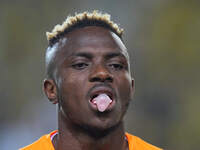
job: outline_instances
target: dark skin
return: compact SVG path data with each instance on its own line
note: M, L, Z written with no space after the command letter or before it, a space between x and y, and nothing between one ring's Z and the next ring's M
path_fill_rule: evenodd
M112 32L102 27L91 26L77 29L67 34L58 42L54 48L53 58L52 63L54 63L55 68L52 67L54 74L53 79L45 79L44 84L44 90L49 100L54 103L58 103L58 130L59 134L54 138L53 143L56 150L66 150L64 149L77 150L125 150L129 147L125 138L125 134L123 122L123 118L126 112L129 103L132 98L134 91L134 81L130 73L128 55L126 48L120 38ZM105 112L100 112L90 104L91 96L94 92L104 93L109 91L112 95L113 103Z

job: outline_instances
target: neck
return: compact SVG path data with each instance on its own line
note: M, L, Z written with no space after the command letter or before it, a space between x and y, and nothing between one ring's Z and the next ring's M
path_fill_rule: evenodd
M65 150L63 149L77 150L123 150L127 149L128 145L125 139L125 135L123 122L119 123L117 126L110 129L109 130L101 131L99 134L91 134L89 130L88 129L86 130L82 128L77 127L77 125L75 128L74 124L70 124L68 120L62 116L63 115L58 114L59 121L58 128L58 135L54 139L53 143L55 148L55 150ZM104 133L102 134L101 135L100 133Z

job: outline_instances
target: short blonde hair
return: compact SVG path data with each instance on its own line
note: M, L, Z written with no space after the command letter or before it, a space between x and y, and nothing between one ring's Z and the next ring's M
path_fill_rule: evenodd
M121 38L122 38L123 29L121 28L115 23L109 18L111 18L109 14L105 13L102 13L96 10L92 11L94 12L88 12L86 11L82 13L75 13L75 16L68 16L64 22L60 26L59 24L55 26L53 30L50 32L46 32L47 39L49 43L50 47L51 46L56 43L59 39L67 33L73 30L74 29L87 26L99 26L104 27L109 29L115 33Z

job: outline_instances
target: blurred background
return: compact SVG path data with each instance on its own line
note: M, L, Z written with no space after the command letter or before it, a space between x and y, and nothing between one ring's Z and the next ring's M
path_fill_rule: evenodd
M31 143L47 132L48 133L57 128L57 119L56 106L51 104L44 95L42 91L42 83L45 76L44 65L44 54L47 47L47 42L45 34L46 31L51 31L55 24L62 23L67 15L88 10L97 9L111 14L114 21L121 24L119 25L125 29L124 39L131 56L133 74L136 81L136 90L135 95L125 119L127 131L136 135L153 144L166 149L177 150L185 150L198 149L200 140L200 66L200 0L194 0L105 0L97 1L87 0L83 1L79 0L62 0L58 1L48 0L0 0L0 96L1 100L0 109L0 150L12 150L17 149Z

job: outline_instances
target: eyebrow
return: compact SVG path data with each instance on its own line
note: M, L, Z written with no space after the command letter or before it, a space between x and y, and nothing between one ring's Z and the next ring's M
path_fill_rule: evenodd
M114 53L109 53L105 55L106 60L107 59L110 59L116 57L121 57L126 58L122 53L118 52L112 52Z
M111 59L115 57L121 57L127 59L125 55L119 52L110 52L106 54L105 53L105 58L106 60ZM84 57L88 59L92 59L94 57L92 53L88 52L80 52L72 54L72 57Z
M74 57L84 57L88 59L92 59L93 55L91 53L85 52L77 52L79 53L75 53L71 56Z

